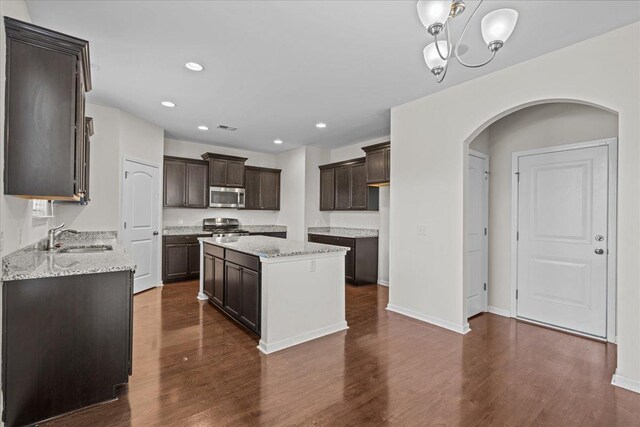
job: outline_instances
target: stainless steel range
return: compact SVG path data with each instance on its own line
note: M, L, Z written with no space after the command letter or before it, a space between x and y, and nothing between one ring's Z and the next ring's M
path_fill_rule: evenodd
M207 218L203 220L203 230L213 233L213 237L225 237L246 235L250 234L247 231L240 229L240 223L237 219L231 218Z

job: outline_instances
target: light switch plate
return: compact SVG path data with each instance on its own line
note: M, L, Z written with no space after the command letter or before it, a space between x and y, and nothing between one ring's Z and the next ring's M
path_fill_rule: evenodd
M311 260L309 266L309 271L311 272L315 272L316 270L316 260Z

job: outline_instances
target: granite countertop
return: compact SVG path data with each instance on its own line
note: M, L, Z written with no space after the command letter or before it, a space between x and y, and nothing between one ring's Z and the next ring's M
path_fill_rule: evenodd
M241 225L240 227L241 229L251 233L268 233L283 232L287 232L287 227L279 225Z
M357 238L378 237L379 233L377 229L363 229L359 228L337 227L310 227L306 230L311 234L331 236L340 237L353 238Z
M196 226L167 226L163 228L163 236L200 235L212 235L212 233L203 229L201 225ZM288 227L279 225L241 225L239 228L250 233L263 233L286 232Z
M257 256L261 258L272 258L305 255L330 253L343 252L351 249L350 248L338 246L321 244L290 240L265 236L237 236L239 237L211 238L201 238L201 242L210 243L222 247L244 253Z
M167 226L163 228L163 236L170 236L193 235L212 235L212 233L207 231L203 230L203 228L200 224L199 226Z
M46 252L38 249L33 245L20 249L2 258L2 281L10 281L43 278L122 271L135 271L136 266L132 258L124 250L117 240L117 232L82 232L76 235L69 233L64 233L58 241L61 248L70 246L77 247L87 247L99 245L111 245L114 250L97 253L87 253L83 254L73 253Z

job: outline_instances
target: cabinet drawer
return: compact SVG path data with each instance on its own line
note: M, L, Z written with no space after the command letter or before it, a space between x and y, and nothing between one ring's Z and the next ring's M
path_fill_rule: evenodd
M226 255L225 260L244 267L256 271L260 271L260 261L258 257L250 255L245 254L231 250L226 249Z
M165 244L177 244L194 243L198 243L198 237L208 237L208 235L183 235L181 236L164 236Z
M309 234L308 236L308 240L309 242L318 243L324 243L324 241L323 236L313 234Z
M215 257L223 259L224 257L224 248L210 244L205 244L204 247L204 253Z

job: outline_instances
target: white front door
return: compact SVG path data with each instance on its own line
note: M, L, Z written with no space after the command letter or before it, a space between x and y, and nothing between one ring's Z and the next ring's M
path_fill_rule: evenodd
M123 229L125 249L131 254L137 266L134 278L134 293L142 291L158 285L158 249L160 236L158 231L159 195L159 172L158 168L126 159L123 164L125 173L123 193Z
M467 203L465 208L466 220L466 267L467 277L465 281L466 285L467 307L467 318L487 310L488 247L487 243L488 211L488 161L486 157L480 154L470 153L468 159L468 188Z
M608 148L604 146L577 149L518 157L519 182L518 187L517 296L517 316L574 331L599 337L607 337L607 314Z

